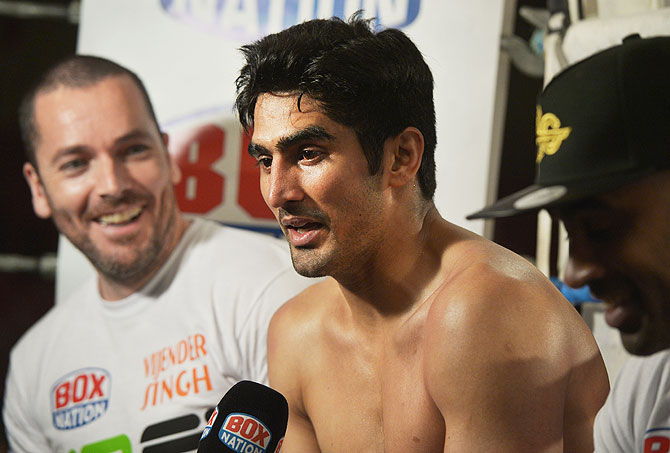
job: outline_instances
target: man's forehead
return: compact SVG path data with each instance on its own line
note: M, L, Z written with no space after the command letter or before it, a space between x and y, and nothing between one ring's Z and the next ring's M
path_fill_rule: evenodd
M269 116L281 116L285 117L316 114L324 114L320 109L317 101L305 94L301 93L262 93L258 98L255 107L255 119L259 114Z
M293 93L263 93L258 99L256 105L252 141L259 143L273 143L284 138L293 136L302 131L313 131L318 129L323 137L331 139L343 132L346 127L336 122L323 113L315 100L307 96Z
M34 104L34 116L37 135L36 153L46 141L53 149L85 144L91 139L111 141L135 131L145 131L150 135L158 133L149 111L137 87L127 75L106 77L92 84L79 87L61 85L37 95Z

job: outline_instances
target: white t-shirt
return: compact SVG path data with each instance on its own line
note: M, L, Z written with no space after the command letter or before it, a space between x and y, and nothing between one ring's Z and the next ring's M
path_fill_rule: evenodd
M281 304L314 282L295 274L285 242L268 236L219 225L203 219L194 219L173 254L153 279L140 291L121 301L107 302L100 298L95 280L89 281L70 298L54 307L26 333L12 350L5 397L4 418L11 448L17 452L43 453L51 451L85 453L194 451L211 410L233 384L243 379L267 383L266 338L269 319Z
M670 351L666 350L646 357L633 356L626 361L619 372L609 396L596 418L594 430L595 444L595 451L599 453L638 453L670 453Z

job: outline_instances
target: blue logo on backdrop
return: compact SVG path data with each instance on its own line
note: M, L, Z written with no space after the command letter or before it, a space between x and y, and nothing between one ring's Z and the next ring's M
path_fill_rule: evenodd
M378 26L385 28L404 28L416 19L420 10L421 0L160 0L162 8L175 19L207 32L224 35L230 38L243 42L257 39L265 35L276 32L307 20L336 16L345 19L358 10L364 10L364 17L374 17Z

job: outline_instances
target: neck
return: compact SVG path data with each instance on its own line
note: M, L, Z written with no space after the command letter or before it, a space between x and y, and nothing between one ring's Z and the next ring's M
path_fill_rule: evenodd
M389 223L394 225L386 228L386 235L375 256L367 263L360 263L345 276L336 277L345 298L353 310L365 312L368 316L395 317L410 313L431 295L440 280L439 275L444 247L440 234L435 234L435 230L445 223L431 202L419 215L404 221L398 220L403 216L395 216Z

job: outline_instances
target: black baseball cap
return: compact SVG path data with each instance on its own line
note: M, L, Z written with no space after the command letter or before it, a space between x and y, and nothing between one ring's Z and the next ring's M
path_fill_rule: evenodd
M541 93L536 110L536 137L537 151L535 184L508 196L477 212L467 215L466 219L505 217L571 202L611 190L643 177L670 165L670 36L642 38L637 34L624 38L622 44L606 49L568 67L554 78Z

